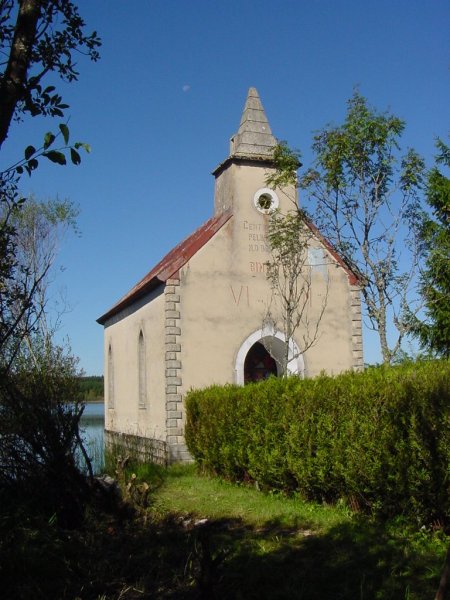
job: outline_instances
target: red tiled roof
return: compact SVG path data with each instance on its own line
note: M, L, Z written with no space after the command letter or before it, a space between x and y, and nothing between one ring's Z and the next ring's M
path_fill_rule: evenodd
M100 324L104 324L106 320L119 312L147 293L156 288L159 284L164 283L171 278L178 278L179 274L179 269L183 267L198 250L203 247L232 216L232 212L228 210L217 216L210 219L193 233L174 248L142 279L106 313L96 320Z

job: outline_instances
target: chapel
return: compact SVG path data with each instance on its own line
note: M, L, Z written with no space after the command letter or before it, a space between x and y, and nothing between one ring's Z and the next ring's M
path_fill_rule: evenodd
M184 399L188 390L218 384L245 384L287 371L301 377L314 377L323 371L332 374L363 367L360 285L357 276L311 222L305 218L305 229L308 233L306 259L302 268L302 276L307 285L302 303L302 317L290 338L285 333L280 294L268 279L267 269L273 256L267 235L270 218L274 211L281 215L289 213L298 202L296 185L272 189L266 180L274 171L274 150L277 145L256 89L250 87L237 133L231 138L229 156L215 168L214 215L174 248L97 321L104 326L105 395L105 433L108 440L134 441L146 447L154 460L166 463L191 460L184 439L185 410Z

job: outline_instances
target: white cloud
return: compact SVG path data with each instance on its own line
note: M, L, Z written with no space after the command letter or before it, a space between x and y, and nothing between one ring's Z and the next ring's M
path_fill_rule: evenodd
M186 84L182 86L182 91L184 92L188 92L191 88L192 87L188 84Z

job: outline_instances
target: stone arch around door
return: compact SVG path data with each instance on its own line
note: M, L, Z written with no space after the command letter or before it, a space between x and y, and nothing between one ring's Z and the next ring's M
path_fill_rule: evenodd
M273 327L265 327L250 334L242 344L237 353L235 364L235 382L239 385L244 385L244 372L245 360L252 347L257 343L262 344L273 358L279 361L283 355L286 342L286 336L281 332L275 331ZM304 376L304 361L299 348L292 338L289 342L289 361L287 366L288 374Z

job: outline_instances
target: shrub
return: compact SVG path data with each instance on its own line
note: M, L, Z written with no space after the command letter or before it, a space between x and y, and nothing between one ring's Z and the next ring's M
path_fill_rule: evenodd
M353 507L386 517L402 514L420 523L448 522L450 516L449 491L450 421L450 363L446 361L432 361L391 367L370 368L364 373L345 373L336 377L323 375L310 380L272 378L267 381L242 387L232 386L217 386L188 393L186 436L188 447L199 465L204 469L230 479L256 481L263 487L298 492L308 499L323 501L347 500Z
M35 362L22 366L13 373L0 372L0 485L1 515L20 505L29 513L43 514L49 516L55 515L61 525L71 527L78 525L83 517L84 507L88 492L87 481L76 465L76 450L82 446L79 430L79 422L84 408L77 398L79 390L76 375L76 361L61 348L50 346L35 358Z

